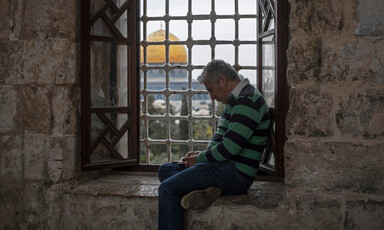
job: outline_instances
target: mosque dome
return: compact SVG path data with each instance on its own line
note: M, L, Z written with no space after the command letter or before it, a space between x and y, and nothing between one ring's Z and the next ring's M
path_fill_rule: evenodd
M151 64L152 63L165 63L165 45L148 45L147 48L147 63ZM178 63L187 64L187 57L186 50L184 45L170 45L169 52L169 63ZM154 32L147 36L147 42L163 42L165 39L165 31L161 29ZM173 34L169 33L169 41L179 41L179 39ZM143 47L141 47L141 63L143 63Z

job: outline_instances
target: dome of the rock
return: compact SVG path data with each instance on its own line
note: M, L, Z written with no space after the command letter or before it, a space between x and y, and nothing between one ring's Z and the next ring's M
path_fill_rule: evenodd
M147 64L165 63L165 45L148 45L147 48ZM170 45L169 52L169 63L180 63L184 64L187 63L187 57L186 50L184 45ZM165 39L165 31L161 29L154 32L147 36L147 42L163 42ZM169 33L169 41L179 41L179 39L173 34ZM143 63L143 47L141 47L141 63Z

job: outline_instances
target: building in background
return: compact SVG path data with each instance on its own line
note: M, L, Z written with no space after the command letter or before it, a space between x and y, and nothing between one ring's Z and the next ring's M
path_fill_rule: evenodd
M166 51L164 45L149 45L147 48L147 59L146 59L149 69L147 72L147 90L164 90L166 87L166 72L162 69L151 69L150 66L163 66L166 60ZM169 86L170 90L179 90L188 89L188 74L186 69L173 69L169 71ZM169 63L174 66L187 65L187 53L184 45L169 45ZM211 100L208 94L197 94L193 96L192 107L193 113L197 113L200 115L209 115L209 104ZM162 28L148 35L146 40L149 42L163 42L165 39L165 31ZM173 107L175 113L179 113L181 108L182 98L183 94L174 94L169 97L170 102ZM152 94L155 100L153 106L165 108L166 102L166 97L162 94ZM205 90L205 87L193 78L191 86L194 90ZM180 41L177 37L170 32L169 37L169 41ZM143 72L141 72L141 89L144 89L144 79ZM145 62L144 61L143 49L141 49L141 63Z

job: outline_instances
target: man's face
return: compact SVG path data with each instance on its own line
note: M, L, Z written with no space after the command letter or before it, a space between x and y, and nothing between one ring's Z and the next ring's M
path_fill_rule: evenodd
M227 79L224 77L222 77L218 83L214 82L205 82L203 83L209 93L212 100L214 99L221 103L225 104L228 102L229 94L231 92L227 92Z

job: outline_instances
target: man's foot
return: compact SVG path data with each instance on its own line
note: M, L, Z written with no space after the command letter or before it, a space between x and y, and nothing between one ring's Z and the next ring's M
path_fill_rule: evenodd
M221 189L217 187L210 187L208 188L203 190L199 190L193 191L184 196L181 200L181 204L184 209L202 209L206 208L218 198L221 196Z

